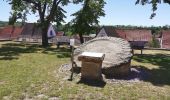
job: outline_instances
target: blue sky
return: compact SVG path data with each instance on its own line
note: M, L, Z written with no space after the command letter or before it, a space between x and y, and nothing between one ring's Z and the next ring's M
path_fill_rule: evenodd
M144 5L146 6L139 5L135 5L135 1L137 0L106 0L107 4L106 4L104 9L106 14L105 17L101 17L100 20L100 25L129 25L148 26L152 26L150 25L158 26L169 25L170 23L170 5L166 4L159 4L158 6L158 10L155 12L157 13L156 17L153 18L155 19L149 19L150 16L152 12L151 9L151 5ZM10 5L4 1L1 0L0 3L0 12L1 12L0 16L0 20L7 21L10 15L9 13L11 8L10 9ZM81 5L77 5L69 4L69 5L64 7L64 8L67 12L67 19L66 17L65 21L68 22L75 17L69 16L73 13L81 8ZM29 15L28 18L28 22L36 22L38 14L36 15Z

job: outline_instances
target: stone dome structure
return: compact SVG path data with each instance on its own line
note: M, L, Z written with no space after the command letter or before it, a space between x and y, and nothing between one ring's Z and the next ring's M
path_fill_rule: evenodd
M91 52L104 53L105 55L105 57L102 66L102 73L106 75L107 76L122 76L127 75L130 69L130 64L132 56L133 56L131 47L130 46L129 42L123 39L114 37L98 37L100 38L96 38L85 43L78 47L74 52L74 61L77 65L79 70L81 69L81 63L82 62L78 61L78 55L79 57L82 53L83 52Z

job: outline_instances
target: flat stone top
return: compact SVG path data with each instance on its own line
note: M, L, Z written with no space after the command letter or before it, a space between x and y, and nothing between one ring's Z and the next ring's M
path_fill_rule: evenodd
M102 53L90 52L84 52L80 55L82 56L93 57L100 58L101 58L105 55Z
M91 52L84 52L78 56L78 60L80 61L93 62L97 63L103 61L105 54L101 53Z
M103 62L102 67L115 67L125 63L131 62L130 61L132 57L133 56L131 51L133 50L131 48L129 42L123 39L114 37L98 37L100 38L96 38L85 43L78 47L74 52L74 60L79 67L81 67L81 62L82 61L78 60L78 57L84 52L99 52L105 54L105 56Z

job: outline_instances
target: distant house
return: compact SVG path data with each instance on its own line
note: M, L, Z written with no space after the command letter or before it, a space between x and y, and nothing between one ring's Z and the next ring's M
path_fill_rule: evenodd
M95 38L96 36L96 34L91 34L87 35L83 35L84 41L85 42L86 42Z
M151 40L152 42L152 35L151 30L141 29L125 29L127 30L123 29L125 30L120 29L116 29L116 34L117 32L118 36L130 42L130 43L132 47L132 48L137 49L143 49L146 43L150 42Z
M36 39L42 39L42 30L40 26L38 24L34 23L26 23L23 28L23 31L21 33L20 38L27 38L34 39L36 42Z
M78 34L75 34L71 36L57 36L57 42L56 42L59 48L59 45L64 44L65 44L69 45L70 43L70 39L75 39L74 42L75 40L75 45L80 45L80 38Z
M14 28L11 34L11 39L17 39L21 33L23 29L22 27L14 27Z
M21 37L28 37L37 38L35 37L40 38L41 38L41 29L38 25L37 27L37 24L33 23L26 23L23 28L23 30L21 34Z
M103 37L108 36L104 28L102 28L99 32L96 37Z
M116 34L115 29L113 26L103 26L101 29L97 30L96 38L97 37L102 37L106 36L111 37L118 37L118 34Z
M18 27L10 25L8 26L7 26L1 29L0 34L0 40L10 40L17 39L21 33L22 32L22 28L20 27Z
M96 34L90 34L88 35L83 35L84 42L86 42L95 38L96 36ZM80 44L80 37L79 34L75 34L70 37L73 38L77 40L78 41L79 41L78 43Z
M152 37L151 30L141 29L116 29L115 31L118 35L120 37L127 40L128 41L143 41L148 42L152 40Z
M161 47L166 49L170 49L170 30L163 30L162 33L162 45L161 43L162 46Z
M122 38L130 42L132 47L135 48L143 48L145 44L152 40L152 37L151 30L141 29L115 29L114 27L110 26L104 26L104 28L103 26L97 35L97 37L108 36L113 37L117 37Z
M0 36L0 40L10 40L10 38L12 31L12 26L8 26L4 27L1 31Z
M148 42L152 40L152 37L151 30L143 29L117 29L111 26L105 26L101 28L101 30L97 33L97 37L109 36L112 37L119 37L124 39L128 41L144 41Z
M3 27L0 27L0 34L3 29Z
M23 27L23 29L20 35L19 41L34 42L42 42L42 31L40 27L41 26L39 26L35 23L26 23Z
M56 36L64 36L65 35L63 31L58 31L57 33L56 31Z

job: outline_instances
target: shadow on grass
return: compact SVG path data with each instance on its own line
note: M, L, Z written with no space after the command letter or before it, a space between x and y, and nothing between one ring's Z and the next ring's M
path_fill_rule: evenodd
M145 63L149 63L160 67L156 68L149 68L149 66L145 67L147 66L141 66L143 65L137 66L132 66L128 75L119 77L112 77L114 76L106 77L105 75L105 78L110 80L113 81L125 80L130 81L143 81L152 83L154 85L159 86L170 85L170 55L158 54L152 55L148 54L146 54L141 55L136 55L133 57L133 61L134 60L138 62Z
M2 44L0 48L0 60L11 60L18 59L18 56L20 56L20 54L27 53L38 53L36 52L40 51L45 54L57 54L57 57L60 58L65 58L70 57L70 52L69 48L59 48L59 49L47 47L48 48L43 48L41 45L37 44L31 44L15 43L5 43L7 44Z
M141 69L146 71L150 73L150 77L149 78L144 80L144 81L151 82L152 84L161 86L164 85L170 85L170 55L166 54L168 55L160 54L153 55L147 54L148 55L143 54L145 55L135 55L133 58L135 61L143 63L150 63L154 65L159 66L159 68L150 69L143 66L138 66L134 67L137 69Z
M141 65L141 67L137 66L132 66L128 74L129 75L119 76L105 76L106 79L109 79L114 81L118 81L123 80L130 81L133 82L131 81L135 82L143 80L147 80L150 76L150 72L149 74L148 70L144 69Z
M78 81L77 84L84 84L90 86L100 87L103 88L106 84L107 83L102 80L90 80L84 79L80 79L79 83Z
M71 57L71 53L66 52L62 53L64 52L61 53L56 56L59 58L67 58Z

